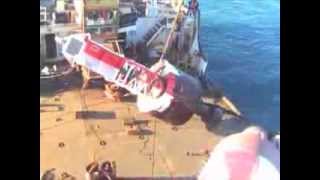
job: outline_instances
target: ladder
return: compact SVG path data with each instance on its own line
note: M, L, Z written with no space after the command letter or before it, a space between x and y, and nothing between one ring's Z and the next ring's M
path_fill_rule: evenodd
M146 43L147 41L149 45L150 44L150 40L153 40L155 36L159 34L158 32L160 32L166 24L166 18L163 18L157 22L144 36L143 38Z

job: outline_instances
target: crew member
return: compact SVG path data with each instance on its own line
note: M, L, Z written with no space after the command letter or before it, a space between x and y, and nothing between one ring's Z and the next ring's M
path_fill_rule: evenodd
M114 179L114 174L113 170L111 166L111 163L108 161L107 161L103 163L102 164L100 168L100 176L101 180L110 180Z
M93 162L89 164L86 168L85 180L99 180L99 166L98 162Z

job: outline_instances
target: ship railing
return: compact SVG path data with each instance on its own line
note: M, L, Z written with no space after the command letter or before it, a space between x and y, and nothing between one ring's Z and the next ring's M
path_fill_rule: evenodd
M132 26L136 25L136 22L127 22L129 23L122 24L119 26L120 28Z
M162 30L163 28L167 26L167 22L166 18L162 17L164 18L158 19L160 20L156 23L154 25L145 35L145 42L148 42L145 44L149 45L154 39ZM155 30L154 28L156 27L157 29Z
M148 45L146 46L149 46L153 40L157 37L158 37L158 36L163 30L164 29L167 27L164 25L162 25L158 30L150 39L146 44Z

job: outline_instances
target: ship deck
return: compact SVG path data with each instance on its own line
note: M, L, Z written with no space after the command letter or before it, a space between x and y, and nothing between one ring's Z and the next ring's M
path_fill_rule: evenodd
M213 132L207 130L204 123L195 114L188 122L181 126L175 127L161 120L146 114L139 113L135 104L134 99L130 99L119 102L115 102L108 99L104 96L103 88L98 87L81 90L81 82L77 83L78 80L60 80L55 82L51 82L51 87L45 85L41 85L40 105L40 172L53 168L61 172L66 172L74 176L78 179L84 179L85 167L93 161L101 162L107 160L116 162L116 168L117 176L128 177L132 177L143 176L147 177L160 176L172 177L179 176L193 176L197 174L208 157L205 153L200 152L208 147L212 147L219 141L221 137ZM134 119L146 120L150 122L141 133L129 135L128 131L130 127L125 126L124 122ZM77 117L76 113L84 109L88 112L85 118ZM59 88L50 90L58 84Z

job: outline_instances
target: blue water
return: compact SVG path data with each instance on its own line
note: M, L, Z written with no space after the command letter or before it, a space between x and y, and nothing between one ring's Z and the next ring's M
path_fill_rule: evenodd
M223 87L225 93L239 108L241 112L253 122L269 130L279 130L280 124L280 23L280 4L279 0L199 0L201 12L201 35L200 33L201 44L205 55L209 61L208 72L211 78Z

